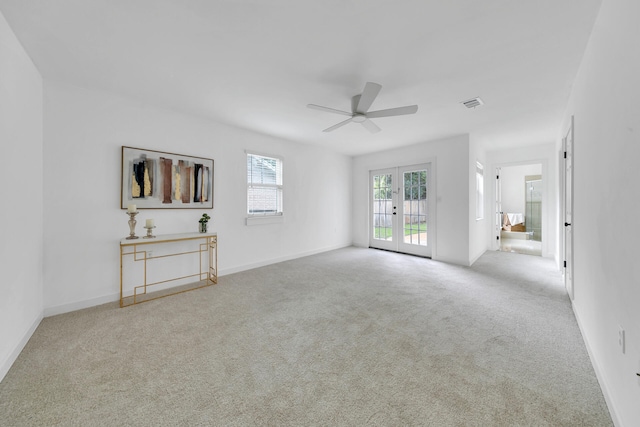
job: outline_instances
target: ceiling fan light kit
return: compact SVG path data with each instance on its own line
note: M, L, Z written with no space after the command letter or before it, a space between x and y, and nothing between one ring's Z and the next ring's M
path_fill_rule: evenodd
M382 87L379 83L367 82L362 93L353 97L352 102L352 111L350 112L335 109L314 104L308 104L307 107L309 108L341 115L349 116L350 118L328 128L323 130L323 132L330 132L352 122L362 124L364 128L372 133L376 133L381 130L376 124L368 119L412 114L416 113L418 109L417 105L407 106L375 111L368 111L378 95Z

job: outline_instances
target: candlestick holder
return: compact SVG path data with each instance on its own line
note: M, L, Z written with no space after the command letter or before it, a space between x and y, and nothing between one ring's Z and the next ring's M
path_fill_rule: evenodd
M130 235L125 239L138 239L139 237L135 235L135 227L137 222L134 217L138 214L137 210L136 212L127 212L130 218L128 222L130 229Z
M147 229L147 235L142 238L155 238L157 237L152 234L152 229L157 228L154 226L150 226L152 227L146 226L143 228Z

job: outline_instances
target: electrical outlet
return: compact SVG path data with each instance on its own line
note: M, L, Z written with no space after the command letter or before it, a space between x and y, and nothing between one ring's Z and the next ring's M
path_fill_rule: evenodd
M618 340L621 351L624 355L625 351L625 331L623 327L621 326L619 326L619 335Z
M153 252L151 251L147 251L147 259L153 258Z

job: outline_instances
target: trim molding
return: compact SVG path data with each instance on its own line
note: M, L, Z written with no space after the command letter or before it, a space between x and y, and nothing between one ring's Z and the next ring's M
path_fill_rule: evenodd
M486 247L485 249L479 252L479 254L473 257L471 257L470 261L469 266L471 266L487 251Z
M432 256L433 261L445 262L445 263L458 265L468 267L471 265L468 260L462 260L450 257Z
M354 246L350 243L341 244L332 246L286 256L280 257L258 262L220 270L219 277L240 272L273 264L322 253L347 247Z
M14 349L8 356L0 365L0 382L2 381L24 348L39 325L43 318L42 312L36 318L32 324L27 330Z
M571 301L572 309L578 325L590 359L592 365L609 411L611 417L613 422L616 427L621 427L622 425L618 416L615 405L612 398L605 378L595 358L591 347L585 335L581 321L573 301Z
M219 277L268 265L291 260L298 258L304 257L342 248L352 246L351 242L332 246L295 254L271 259L255 263L243 265L231 268L220 270L218 276ZM60 305L51 307L45 307L44 312L44 317L48 317L75 311L100 305L119 301L120 293L115 293L99 297Z
M100 305L119 301L120 293L108 295L100 297L59 305L51 307L45 307L44 312L44 317L48 317L75 311Z

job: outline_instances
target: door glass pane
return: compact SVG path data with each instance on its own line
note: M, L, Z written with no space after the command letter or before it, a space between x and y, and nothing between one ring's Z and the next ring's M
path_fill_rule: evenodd
M392 241L392 216L393 212L392 207L392 174L385 174L383 175L375 175L373 178L373 238L379 240Z
M531 240L538 241L542 240L541 232L542 230L542 181L540 180L529 177L525 177L525 216L526 220L525 222L526 232L529 233Z
M405 172L403 179L404 185L403 216L402 220L403 224L403 233L404 237L403 242L407 244L427 246L427 230L426 226L427 222L427 194L426 169L417 171Z

